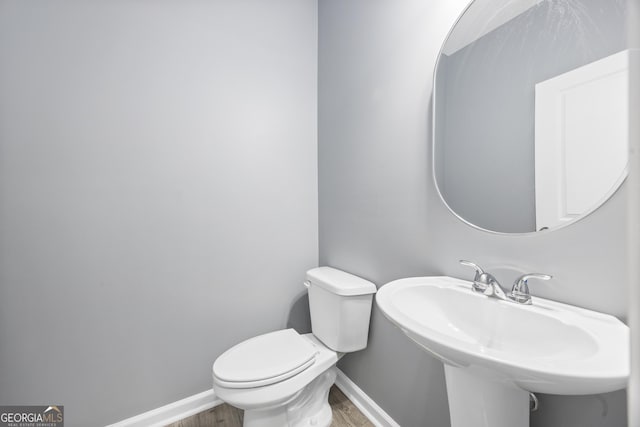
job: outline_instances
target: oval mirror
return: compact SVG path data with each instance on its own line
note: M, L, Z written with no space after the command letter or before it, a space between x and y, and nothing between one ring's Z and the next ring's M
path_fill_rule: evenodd
M435 180L440 195L452 212L467 223L485 230L506 233L524 233L557 228L575 221L595 210L614 193L626 177L628 113L628 54L626 50L626 0L474 0L448 34L437 62L434 80L433 158Z

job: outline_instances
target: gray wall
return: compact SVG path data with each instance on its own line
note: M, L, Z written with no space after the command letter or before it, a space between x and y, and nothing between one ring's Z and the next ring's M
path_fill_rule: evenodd
M618 52L626 48L625 0L581 0L562 8L558 2L543 2L439 62L438 81L444 77L444 88L438 88L435 99L438 110L436 128L438 134L436 152L445 162L436 166L439 186L449 206L464 219L485 229L506 232L536 231L535 202L535 163L534 159L535 85L540 82Z
M317 265L317 6L314 0L274 0L214 1L194 0L38 1L0 0L0 404L64 404L68 427L109 424L211 388L211 364L218 355L237 341L287 325L292 303L305 294L301 285L305 270Z
M640 426L640 361L640 120L630 120L630 169L628 199L630 204L628 214L629 234L628 241L629 251L628 255L629 293L629 325L631 329L631 376L627 395L629 418L629 426ZM630 62L630 117L640 117L640 0L628 0L629 14L628 13L629 44L631 49Z
M401 2L389 0L324 0L319 3L319 141L320 262L363 276L379 285L401 277L442 274L469 279L472 273L457 264L460 258L474 260L495 273L503 283L510 284L520 271L552 273L554 281L531 283L532 294L624 317L626 313L625 254L625 192L624 188L594 214L568 228L532 236L495 235L473 229L453 216L438 197L432 177L430 108L433 68L440 44L466 2L408 0ZM354 381L404 427L448 426L448 412L442 364L414 346L375 309L372 318L371 340L367 350L346 356L339 365ZM567 397L541 396L542 409L531 418L533 427L625 426L625 395L623 391L601 396Z

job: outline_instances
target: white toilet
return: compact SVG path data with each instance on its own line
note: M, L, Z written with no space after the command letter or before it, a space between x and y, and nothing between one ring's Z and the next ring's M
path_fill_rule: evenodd
M373 283L345 272L328 267L320 267L307 271L305 284L308 288L312 333L301 335L291 328L261 335L239 343L218 357L213 365L213 388L217 397L234 406L244 410L244 427L295 427L308 426L329 427L332 416L328 400L329 389L336 379L336 363L344 353L365 349L367 342L372 301L376 288Z

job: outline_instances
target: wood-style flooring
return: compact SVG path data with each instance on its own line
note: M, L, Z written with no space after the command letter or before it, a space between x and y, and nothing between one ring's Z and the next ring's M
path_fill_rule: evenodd
M227 404L223 404L216 407L171 424L166 427L242 427L243 411L240 410ZM330 389L329 400L333 414L333 419L330 427L373 427L373 425L335 385Z

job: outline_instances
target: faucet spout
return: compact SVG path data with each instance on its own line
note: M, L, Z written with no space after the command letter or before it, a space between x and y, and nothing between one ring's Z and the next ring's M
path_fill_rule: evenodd
M509 296L505 293L498 281L497 280L493 282L493 286L492 287L493 293L492 295L502 300L510 300Z

